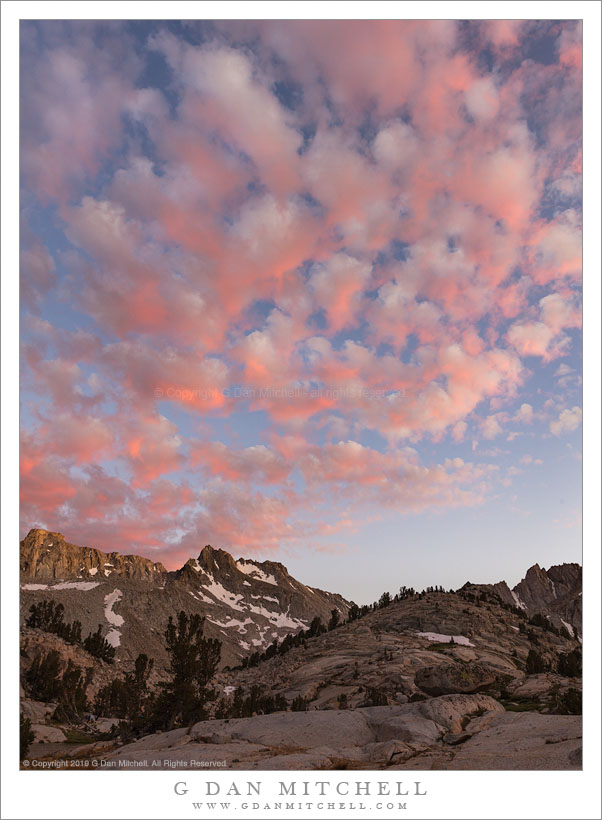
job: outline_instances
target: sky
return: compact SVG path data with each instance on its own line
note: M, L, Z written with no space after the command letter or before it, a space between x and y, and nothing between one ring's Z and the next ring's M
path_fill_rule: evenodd
M581 561L581 24L577 21L361 21L25 21L21 23L21 532L41 526L84 546L144 555L175 569L209 543L240 556L282 561L298 579L366 603L403 585L459 587L466 581L517 583L530 565Z

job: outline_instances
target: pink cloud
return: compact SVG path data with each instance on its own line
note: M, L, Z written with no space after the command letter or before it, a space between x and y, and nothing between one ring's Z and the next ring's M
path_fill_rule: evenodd
M468 434L493 439L510 419L537 428L542 418L519 394L536 356L544 363L568 353L580 324L581 222L577 207L581 182L580 26L569 22L550 26L559 60L548 65L523 56L530 23L485 20L471 27L471 49L454 21L241 21L216 24L214 38L196 46L162 29L143 48L112 24L100 47L93 24L75 25L68 39L54 23L43 26L39 48L30 32L25 43L22 167L29 201L53 206L47 236L64 235L57 248L25 229L21 265L23 297L28 309L23 350L26 421L22 447L24 520L69 529L70 537L145 551L169 544L174 560L208 541L243 550L330 544L334 535L359 526L353 507L376 517L385 509L412 511L480 503L497 479L493 467L442 457L423 464L418 451L424 439L459 450ZM168 63L162 88L145 88L144 49ZM578 412L555 405L549 432L557 435L577 429ZM487 48L496 69L488 72L474 56ZM260 431L239 421L248 410L264 427ZM379 450L359 443L375 433L385 442ZM248 392L237 399L233 384Z
M125 447L129 467L133 470L135 478L135 486L142 486L165 474L175 471L182 467L185 460L180 451L182 440L178 433L178 427L163 416L156 414L143 418L137 417L135 424L128 425L123 432L126 438Z
M191 447L190 462L192 466L201 466L203 470L214 476L222 476L225 480L236 481L257 481L261 483L275 484L285 482L292 469L292 465L287 463L280 454L264 445L255 445L239 451L229 448L221 442L198 442Z

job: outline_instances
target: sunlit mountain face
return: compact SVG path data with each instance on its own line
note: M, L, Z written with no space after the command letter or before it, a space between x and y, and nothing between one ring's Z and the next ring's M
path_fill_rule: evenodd
M581 336L581 28L578 22L491 21L25 22L21 26L22 533L39 526L102 550L144 554L174 570L208 543L240 555L285 562L296 578L365 601L386 589L392 565L405 584L457 586L473 575L481 581L518 583L526 566L580 562Z

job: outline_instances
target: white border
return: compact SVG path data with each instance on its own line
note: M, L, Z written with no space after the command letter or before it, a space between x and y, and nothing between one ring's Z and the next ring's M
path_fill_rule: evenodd
M203 778L227 782L261 779L266 794L285 775L267 772L224 772L208 774L158 772L50 773L18 772L16 762L18 743L18 629L18 520L18 244L18 19L372 19L377 18L444 19L584 19L584 150L585 174L584 443L584 509L585 727L583 772L288 772L285 779L338 781L420 780L430 793L426 798L409 798L406 816L436 818L599 818L600 724L600 518L600 179L600 4L594 0L583 2L427 2L296 2L156 2L30 2L5 2L2 6L2 259L2 512L2 656L4 663L2 699L2 818L60 818L283 817L287 814L244 811L229 813L192 811L189 800L173 795L175 781L186 780L191 788ZM399 817L400 813L353 812L295 812L294 817Z

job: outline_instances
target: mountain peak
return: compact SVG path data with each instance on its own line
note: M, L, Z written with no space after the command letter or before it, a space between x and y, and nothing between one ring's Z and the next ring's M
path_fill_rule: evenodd
M235 564L233 557L230 553L220 548L215 548L210 545L206 545L201 551L197 560L199 566L210 574L223 571L230 572L234 568Z
M116 552L107 553L91 547L82 547L68 542L62 534L34 527L20 543L20 570L23 577L42 579L87 579L91 576L100 577L122 576L139 580L158 581L167 571L161 563L136 555L123 555Z
M198 558L191 558L177 571L167 572L163 566L141 557L102 552L68 543L64 538L43 530L32 530L21 543L22 606L45 597L55 598L66 606L67 617L85 622L85 628L94 629L100 621L120 649L119 656L133 658L150 645L155 646L169 615L182 610L199 614L206 619L207 634L223 643L222 662L230 664L288 634L307 628L316 616L327 622L334 606L345 617L350 604L340 595L308 587L294 579L281 564L243 559L235 560L229 552L206 544ZM116 594L119 609L114 613L105 602ZM120 628L115 628L115 618L120 620Z

